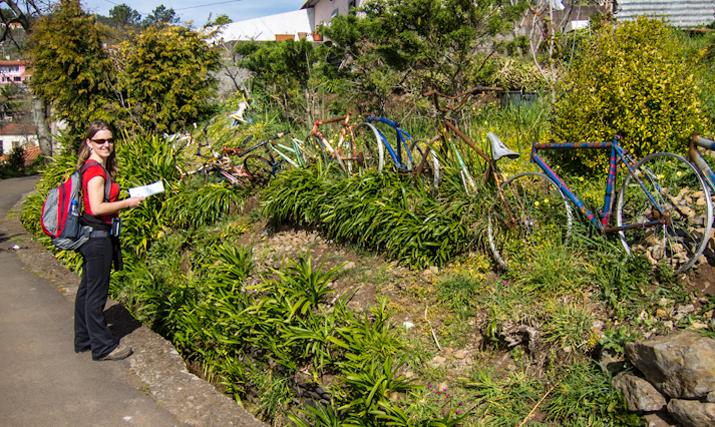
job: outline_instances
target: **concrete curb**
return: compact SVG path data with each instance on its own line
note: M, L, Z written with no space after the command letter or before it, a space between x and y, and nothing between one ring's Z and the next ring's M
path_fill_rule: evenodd
M111 322L109 311L115 313L111 317L121 317L124 323L134 321L121 341L134 348L134 354L127 360L130 371L139 381L143 390L148 392L158 404L175 416L179 422L196 426L233 426L260 427L267 426L237 404L234 400L216 390L212 385L189 372L183 360L172 344L156 333L135 321L120 304L111 300L107 318ZM19 221L19 212L24 196L9 212L6 218L0 218L3 225L10 233L12 244L21 247L16 253L28 270L53 284L68 301L73 303L79 281L79 277L62 266L49 251L31 237Z

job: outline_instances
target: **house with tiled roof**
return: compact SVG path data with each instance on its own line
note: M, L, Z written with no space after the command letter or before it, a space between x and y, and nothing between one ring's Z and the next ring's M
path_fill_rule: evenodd
M18 122L11 122L0 125L0 155L8 155L14 148L23 147L27 149L38 146L37 129L33 123L25 121L20 121Z

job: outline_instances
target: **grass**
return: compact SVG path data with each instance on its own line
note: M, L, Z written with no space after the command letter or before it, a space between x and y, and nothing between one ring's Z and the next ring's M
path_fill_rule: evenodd
M112 277L112 293L140 319L165 335L198 370L258 416L275 425L386 425L389 421L398 425L518 425L544 397L529 425L597 425L633 423L605 375L589 362L593 348L621 354L625 343L663 326L654 310L687 301L691 297L671 270L653 267L641 258L625 258L618 242L577 223L570 244L563 246L536 241L509 272L496 271L482 240L490 190L484 186L475 198L466 197L455 173L448 174L442 192L432 195L407 178L385 172L342 179L323 165L283 173L259 194L262 209L245 210L256 189L238 191L220 183L178 180L171 161L175 154L157 140L150 138L124 144L128 153L139 153L149 164L125 164L123 169L139 176L124 181L165 179L168 192L131 216L127 230L128 267ZM540 105L506 109L488 108L470 120L473 136L496 130L505 142L525 153L530 142L547 137ZM292 243L288 252L275 250L258 227L269 219L271 227L287 225L322 234L325 239ZM318 385L330 393L329 405L315 407L296 402L295 388ZM46 169L40 192L54 186L74 160L67 154ZM376 304L366 304L338 291L358 283L374 292ZM576 188L593 201L602 196L600 183L571 177ZM32 226L40 197L28 199L22 219ZM509 175L529 168L526 157L502 165ZM335 270L311 261L310 253L319 253ZM536 330L538 339L531 344L519 330ZM76 254L63 253L59 257L70 264L77 261ZM701 319L712 304L696 311L692 319ZM340 267L346 259L356 264L345 272ZM410 320L415 326L406 330L402 321ZM260 242L256 247L245 246L246 240Z

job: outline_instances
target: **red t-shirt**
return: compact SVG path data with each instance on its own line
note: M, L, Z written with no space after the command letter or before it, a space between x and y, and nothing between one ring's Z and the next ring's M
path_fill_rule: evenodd
M90 163L92 164L86 168L82 174L82 188L84 208L85 211L88 215L95 216L92 212L89 201L88 192L87 190L89 181L94 177L99 176L105 179L105 172L101 165L92 160L88 160L85 164ZM118 200L119 192L119 185L113 181L110 186L109 199L110 202L114 202ZM107 224L111 224L112 218L117 216L117 214L113 214L109 215L103 215L98 217ZM104 191L104 186L101 190Z

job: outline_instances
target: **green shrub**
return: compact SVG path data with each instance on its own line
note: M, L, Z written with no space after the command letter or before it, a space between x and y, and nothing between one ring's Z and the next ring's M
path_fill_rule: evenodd
M454 191L449 199L442 200L436 198L414 184L411 178L389 173L373 173L335 181L328 176L323 176L313 168L288 171L277 177L263 193L264 212L269 219L280 223L287 222L320 228L326 234L337 241L354 244L364 248L377 251L410 267L440 266L469 249L479 234L478 218L488 202L483 198L479 204L464 196L461 189Z
M586 40L585 45L560 85L560 94L555 106L554 133L559 140L592 142L609 140L615 135L622 135L622 146L637 156L659 151L683 152L687 147L687 140L691 133L702 129L704 122L692 58L688 56L686 47L673 29L659 20L640 18L635 21L619 23L617 27L606 24L596 29L592 37ZM604 165L591 152L581 151L569 158L593 171Z

